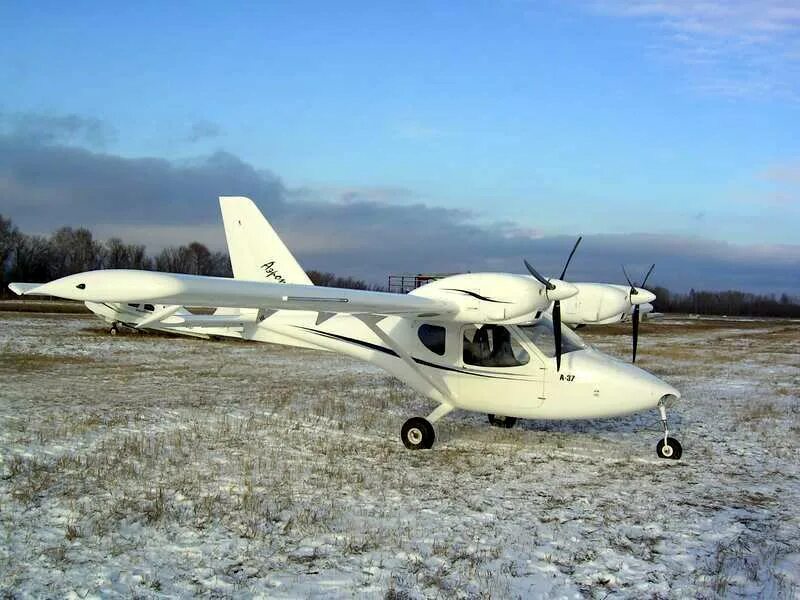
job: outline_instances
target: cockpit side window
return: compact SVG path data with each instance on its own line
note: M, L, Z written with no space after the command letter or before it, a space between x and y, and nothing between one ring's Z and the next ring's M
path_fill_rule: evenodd
M135 309L138 309L140 305L139 304L129 303L128 306Z
M463 360L465 364L486 367L509 367L526 365L530 359L528 353L512 335L509 329L500 325L485 325L479 328L472 326L465 328L463 342Z
M154 306L151 304L145 304L144 306L144 310L149 312L153 312L154 310Z
M438 355L443 356L446 350L445 342L446 338L446 329L441 326L426 324L422 324L418 330L418 336L423 345L432 352Z

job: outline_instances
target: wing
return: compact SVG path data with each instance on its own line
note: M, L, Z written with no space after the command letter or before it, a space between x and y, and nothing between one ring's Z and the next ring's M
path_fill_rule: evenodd
M101 270L76 274L33 287L29 284L10 284L11 290L27 295L46 295L91 302L146 302L169 305L247 308L271 310L301 310L334 313L419 316L424 317L445 317L456 314L460 307L454 302L417 296L292 284L249 281L212 277L130 270Z

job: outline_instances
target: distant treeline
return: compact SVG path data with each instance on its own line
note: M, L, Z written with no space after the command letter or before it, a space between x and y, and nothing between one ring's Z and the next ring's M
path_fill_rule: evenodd
M103 242L96 241L89 229L64 227L56 231L48 237L24 234L9 220L0 216L0 297L14 296L6 286L12 281L29 282L44 282L78 272L99 269L140 269L189 274L231 277L232 273L228 253L213 252L199 242L164 249L154 256L149 256L143 245L125 243L116 237ZM655 310L660 312L739 316L759 316L800 318L800 301L783 293L779 298L736 291L714 292L692 290L688 293L675 293L663 287L655 287L650 289L656 294ZM308 275L316 285L367 290L379 290L384 289L350 277L338 277L331 273L309 270Z
M687 293L679 293L673 292L663 287L656 286L649 289L657 296L654 306L656 311L668 313L686 313L690 314L765 317L800 318L800 303L797 298L783 294L777 298L773 295L758 295L734 290L717 292L691 290Z
M102 242L95 240L91 231L85 228L62 227L47 237L21 233L11 221L0 215L0 297L14 296L6 286L12 281L29 282L45 282L78 272L100 269L138 269L190 274L231 277L232 272L228 253L210 251L206 246L198 242L166 248L154 256L147 255L144 245L124 243L119 237ZM307 274L316 285L357 289L379 289L361 280L338 277L331 273L310 270Z

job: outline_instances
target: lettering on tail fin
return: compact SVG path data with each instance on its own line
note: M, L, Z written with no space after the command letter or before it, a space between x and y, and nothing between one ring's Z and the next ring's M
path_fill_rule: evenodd
M278 272L274 267L275 261L269 261L261 265L261 267L265 272L267 280L268 279L272 278L282 283L286 283L286 280Z

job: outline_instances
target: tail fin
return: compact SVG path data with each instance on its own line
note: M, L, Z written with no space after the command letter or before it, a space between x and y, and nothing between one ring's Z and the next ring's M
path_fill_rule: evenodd
M313 285L307 275L255 204L248 197L219 197L234 278L239 279Z

